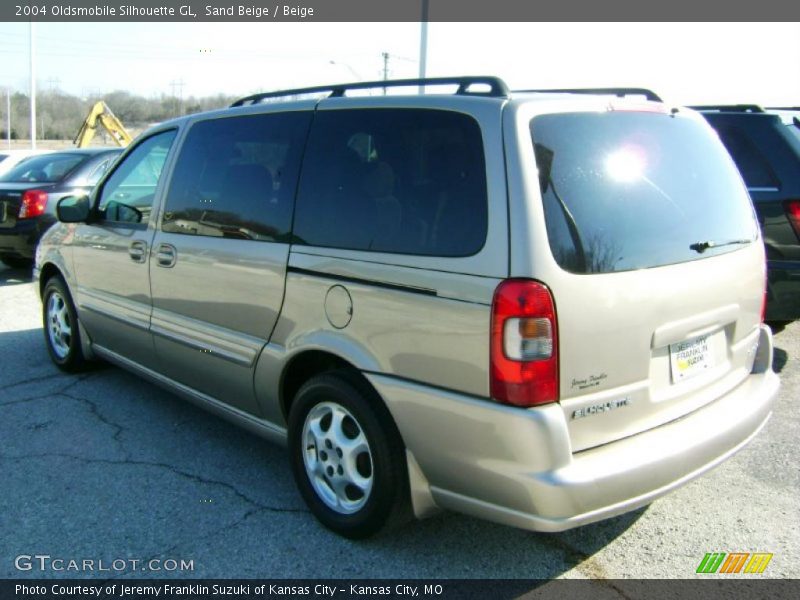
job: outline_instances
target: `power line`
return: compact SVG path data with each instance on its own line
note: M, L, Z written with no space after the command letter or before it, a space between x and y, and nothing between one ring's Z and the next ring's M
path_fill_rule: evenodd
M203 61L261 60L302 61L320 60L318 56L296 56L254 52L232 52L230 53L220 53L216 55L203 56ZM157 54L146 54L138 51L124 52L115 51L107 53L103 58L110 61L120 59L164 61L166 60L187 61L196 59L195 51L188 51L171 54L162 52ZM98 59L95 49L72 48L68 49L51 48L41 50L39 54L50 57L79 58L87 58ZM8 54L14 56L18 56L24 52L24 48L20 45L19 49L0 49L0 54ZM153 51L152 46L147 49Z
M63 49L71 50L91 56L95 56L98 44L102 44L103 49L115 51L103 53L109 57L128 56L136 58L143 56L148 56L155 59L163 58L165 54L173 53L174 56L185 56L193 58L199 54L203 48L177 45L172 46L159 44L158 54L152 54L154 49L152 44L120 43L104 40L100 42L96 41L61 38L52 38L44 36L37 36L37 42L47 41L47 44L38 44L45 49L51 49L61 55ZM218 55L237 58L248 57L299 60L307 60L319 58L315 52L304 55L287 56L283 53L254 50L229 50L216 48L211 56L204 56L204 60ZM26 38L20 34L12 34L0 32L0 37L7 36L23 37L19 41L3 44L7 49L12 43L22 50L27 46ZM0 52L14 53L3 48Z

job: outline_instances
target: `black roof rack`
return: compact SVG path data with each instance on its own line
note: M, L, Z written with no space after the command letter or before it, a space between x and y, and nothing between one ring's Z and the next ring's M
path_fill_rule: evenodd
M236 107L256 104L266 99L317 93L329 92L328 97L343 97L347 91L354 90L400 87L451 85L459 85L456 94L461 95L469 95L499 97L508 97L509 89L502 79L492 76L465 76L463 77L448 77L373 81L338 84L285 90L261 93L242 98L233 103L230 107ZM474 85L485 85L490 87L489 91L472 91L468 88Z
M648 100L658 102L664 102L656 93L651 90L644 88L608 87L610 88L590 88L558 89L541 89L513 90L516 92L556 93L569 93L582 94L605 95L614 95L620 97L635 95L645 96Z
M760 106L755 104L732 104L730 105L699 105L689 106L692 110L705 111L732 112L759 113L764 113L764 109Z
M795 107L787 106L769 106L771 107L766 107L767 110L779 110L796 111L800 111L800 106L793 106Z

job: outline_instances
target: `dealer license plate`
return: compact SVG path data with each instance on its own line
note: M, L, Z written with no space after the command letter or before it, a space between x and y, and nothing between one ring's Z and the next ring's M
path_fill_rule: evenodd
M712 367L712 359L708 335L706 335L675 344L669 345L672 379L673 383L688 379L708 370Z

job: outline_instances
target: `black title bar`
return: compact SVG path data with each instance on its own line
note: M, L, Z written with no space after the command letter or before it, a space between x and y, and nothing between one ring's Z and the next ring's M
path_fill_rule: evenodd
M733 22L738 21L783 22L800 20L800 3L783 0L761 0L757 3L722 0L671 0L667 2L644 2L640 0L292 0L285 2L266 0L227 1L223 0L4 0L0 5L0 21L111 22L140 21L183 22L206 21L255 22L418 22L424 20L432 22L579 21L685 21Z
M0 580L0 599L74 600L78 599L125 600L177 599L208 600L256 600L286 598L300 598L318 600L384 599L389 600L452 600L532 598L538 600L585 599L589 600L626 598L653 600L700 597L706 600L740 600L755 598L768 598L772 600L795 599L800 596L800 580L783 580L709 576L708 578L687 580L538 580L392 579L328 580L250 580L190 579L178 580L132 579L97 580L87 579L36 579Z

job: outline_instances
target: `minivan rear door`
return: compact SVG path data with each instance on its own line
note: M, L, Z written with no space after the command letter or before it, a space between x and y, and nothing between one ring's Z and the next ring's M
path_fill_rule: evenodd
M512 274L535 276L551 287L558 319L561 406L567 419L574 451L596 446L672 421L723 395L747 377L752 362L765 280L764 257L752 206L732 161L709 126L698 115L666 110L655 102L643 107L622 103L619 109L610 104L599 110L541 114L525 120L528 159L535 162L537 179L528 186L528 223L534 223L526 258L516 261L512 252ZM512 223L517 219L512 198Z

